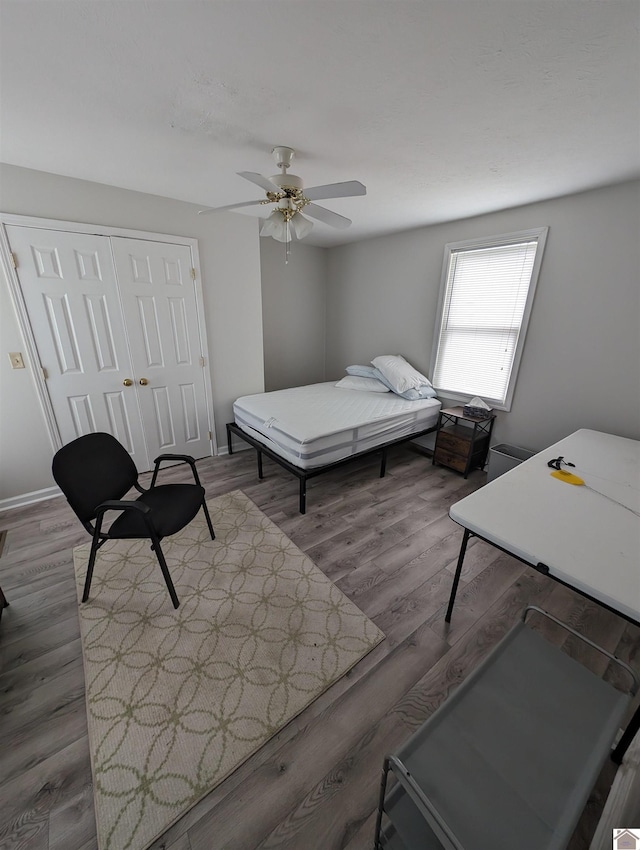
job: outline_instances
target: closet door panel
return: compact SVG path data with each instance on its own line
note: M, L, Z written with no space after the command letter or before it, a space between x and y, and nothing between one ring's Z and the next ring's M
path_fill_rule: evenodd
M46 370L46 385L62 441L66 443L86 433L104 431L113 434L130 452L140 472L150 468L135 385L125 386L122 381L134 378L111 252L110 238L102 236L12 225L6 228L11 249L17 259L17 274L42 367Z
M165 452L189 454L197 458L211 454L210 428L198 318L195 284L191 276L192 256L188 246L119 237L113 237L112 242L115 266L131 350L131 355L150 457Z

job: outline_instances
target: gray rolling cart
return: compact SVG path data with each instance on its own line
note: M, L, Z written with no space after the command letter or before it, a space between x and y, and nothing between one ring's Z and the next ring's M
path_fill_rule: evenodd
M559 850L566 847L638 687L639 680L632 668L537 607L529 606L521 619L481 664L396 753L387 757L384 763L374 846L375 850L505 850L511 846L523 850ZM547 617L619 664L631 677L630 693L620 692L531 629L526 620L531 611Z

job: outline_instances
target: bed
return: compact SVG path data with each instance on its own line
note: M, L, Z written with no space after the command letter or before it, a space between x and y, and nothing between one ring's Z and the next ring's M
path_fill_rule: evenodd
M392 392L372 392L348 389L336 386L336 382L326 382L306 386L241 397L233 404L234 421L226 425L229 454L233 453L232 436L237 436L257 450L259 478L263 479L262 454L266 455L299 479L299 506L301 514L306 512L306 481L359 457L374 453L381 453L380 477L385 476L387 451L390 447L411 440L435 430L441 405L435 397L408 401Z

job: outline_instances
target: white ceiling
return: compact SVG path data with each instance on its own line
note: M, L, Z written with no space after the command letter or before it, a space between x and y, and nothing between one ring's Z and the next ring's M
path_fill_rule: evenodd
M276 174L270 151L274 145L289 145L298 151L293 170L308 186L355 179L367 185L368 196L319 202L354 221L352 227L342 232L317 222L307 243L330 245L487 212L629 179L640 174L640 0L252 0L0 0L0 159L4 162L211 206L262 198L261 190L236 175L239 170Z

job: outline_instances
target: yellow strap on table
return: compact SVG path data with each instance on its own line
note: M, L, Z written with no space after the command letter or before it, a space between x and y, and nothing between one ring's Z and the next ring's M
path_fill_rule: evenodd
M578 476L573 473L563 470L556 470L551 472L551 476L567 483L575 485L584 485L584 480Z

